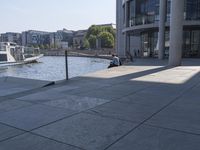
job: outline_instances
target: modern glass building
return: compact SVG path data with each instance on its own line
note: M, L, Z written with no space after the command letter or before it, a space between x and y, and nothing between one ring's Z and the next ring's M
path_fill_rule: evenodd
M178 47L178 43L181 50L178 55L181 55L181 57L196 57L200 58L200 0L117 0L117 47L118 55L122 57L157 57L161 59L176 55L174 49ZM170 52L170 46L171 48L171 55Z

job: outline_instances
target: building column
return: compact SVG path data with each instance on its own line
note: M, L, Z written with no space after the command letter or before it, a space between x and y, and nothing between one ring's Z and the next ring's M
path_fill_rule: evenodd
M131 53L130 44L130 36L126 31L125 36L125 41L126 47L125 45L126 50L126 54L127 58L129 58L132 62L133 58L133 57Z
M126 0L125 5L125 27L128 27L129 26L128 13L128 2Z
M125 41L125 36L122 31L124 28L124 11L122 6L123 2L123 0L117 0L116 3L117 4L116 7L117 7L116 10L116 20L117 30L116 45L117 54L118 54L120 58L126 58Z
M159 27L158 42L159 46L158 49L159 47L158 55L159 59L163 59L164 58L165 46L165 28L166 14L167 4L167 0L160 0L159 16Z
M129 37L128 33L125 34L126 38L126 52L130 52L130 35Z
M184 1L182 0L172 0L171 3L171 13L170 30L170 42L169 59L169 65L172 66L177 66L181 65L182 53L183 34L183 29L184 11Z

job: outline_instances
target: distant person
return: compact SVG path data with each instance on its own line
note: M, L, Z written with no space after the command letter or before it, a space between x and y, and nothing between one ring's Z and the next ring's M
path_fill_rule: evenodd
M121 65L119 57L116 55L112 54L112 61L111 61L109 66L108 67L108 68L117 67Z
M140 57L140 50L138 48L138 51L137 56Z
M137 57L137 53L135 49L134 52L134 56Z

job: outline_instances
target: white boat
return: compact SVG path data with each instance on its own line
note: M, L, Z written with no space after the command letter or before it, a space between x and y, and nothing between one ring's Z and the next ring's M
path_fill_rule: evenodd
M40 52L39 48L35 48L20 46L15 43L7 42L0 42L0 64L9 65L16 64L20 64L36 62L37 60L43 56Z

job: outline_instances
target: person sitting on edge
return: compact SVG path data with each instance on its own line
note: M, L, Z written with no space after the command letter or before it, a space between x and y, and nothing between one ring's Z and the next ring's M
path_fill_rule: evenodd
M119 57L115 56L117 55L112 54L113 59L112 60L110 63L111 64L107 67L110 68L120 66L120 61Z

